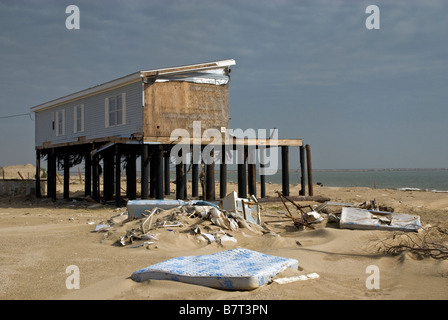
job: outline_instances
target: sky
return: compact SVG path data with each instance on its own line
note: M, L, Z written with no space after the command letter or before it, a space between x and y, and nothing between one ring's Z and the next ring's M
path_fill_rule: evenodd
M138 71L235 58L229 89L230 128L277 129L279 138L301 139L311 147L313 169L406 168L448 168L448 0L345 1L335 0L308 1L270 0L202 0L52 1L0 0L0 165L35 163L34 114L29 114L31 107ZM70 14L65 11L70 4L79 7L79 29L67 29L66 21ZM367 29L366 24L373 14L365 9L370 5L377 5L379 12L379 29Z

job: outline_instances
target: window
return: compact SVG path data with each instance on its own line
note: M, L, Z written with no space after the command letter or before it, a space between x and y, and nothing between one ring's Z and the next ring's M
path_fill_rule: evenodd
M126 123L126 97L125 92L121 94L112 96L105 99L105 126L108 127L122 125Z
M82 104L74 107L74 133L83 132L84 132L84 105Z
M56 136L61 136L65 135L65 110L63 109L64 110L59 110L55 112L55 126Z

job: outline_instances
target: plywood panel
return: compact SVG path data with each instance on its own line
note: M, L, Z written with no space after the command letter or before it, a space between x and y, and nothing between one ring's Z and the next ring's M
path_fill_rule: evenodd
M164 82L145 85L145 105L143 114L143 118L144 135L154 137L169 137L174 129L180 128L188 130L191 136L193 135L193 121L201 121L202 131L211 128L215 128L228 127L229 106L228 85L215 85L173 81L171 82Z

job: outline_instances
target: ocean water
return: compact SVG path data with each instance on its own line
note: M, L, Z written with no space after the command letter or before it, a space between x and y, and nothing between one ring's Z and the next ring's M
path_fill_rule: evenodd
M448 191L448 169L376 169L374 170L313 170L313 183L320 183L325 186L344 187L363 187L393 189L410 188L415 189L441 191ZM300 184L300 172L296 170L291 170L289 175L291 184ZM277 183L281 183L281 173L280 171L273 175L266 176L266 182ZM228 171L228 181L237 181L237 171ZM257 171L257 182L261 181ZM219 181L219 174L217 174L216 181ZM307 184L307 179L305 176L305 181Z

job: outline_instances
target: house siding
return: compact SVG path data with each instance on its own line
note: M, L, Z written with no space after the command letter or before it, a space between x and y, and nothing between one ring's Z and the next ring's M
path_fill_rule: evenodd
M95 139L112 136L128 137L132 134L142 132L142 82L139 81L90 96L78 99L61 105L36 112L35 142L37 147L41 147L45 143L57 144L78 141L78 138L83 137L87 140ZM125 92L126 102L125 100L126 108L125 123L121 125L106 127L105 114L105 99L109 97L118 95ZM80 105L84 105L84 131L79 132L75 132L74 123L74 107ZM56 119L56 112L60 110L65 110L65 123L63 135L56 135L56 127L53 129L53 123Z

